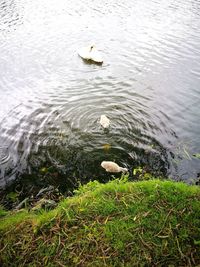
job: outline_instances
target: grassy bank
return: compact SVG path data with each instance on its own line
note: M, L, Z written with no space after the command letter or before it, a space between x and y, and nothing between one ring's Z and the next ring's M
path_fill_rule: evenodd
M96 182L92 182L80 188L74 197L66 199L59 204L55 209L50 211L38 210L29 212L25 210L12 214L0 211L0 249L1 265L7 266L103 266L197 266L200 262L200 188L196 186L189 186L185 184L168 181L161 181L157 180L136 182L128 182L121 180L117 180L104 184Z

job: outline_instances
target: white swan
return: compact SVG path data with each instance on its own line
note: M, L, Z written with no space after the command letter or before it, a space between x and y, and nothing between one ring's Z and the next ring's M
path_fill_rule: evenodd
M101 55L98 51L94 46L95 45L91 45L91 46L81 48L78 52L79 56L84 59L86 60L90 60L95 62L98 63L103 63L103 60Z
M101 164L102 167L108 172L118 173L119 172L128 172L128 169L127 168L123 168L119 166L119 165L114 162L110 161L103 161Z
M106 115L101 115L100 119L100 123L103 128L108 128L110 124L110 121Z

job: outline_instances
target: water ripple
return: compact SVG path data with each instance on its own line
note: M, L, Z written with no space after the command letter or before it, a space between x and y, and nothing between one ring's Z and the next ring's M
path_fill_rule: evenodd
M64 167L64 176L77 177L85 181L86 177L96 178L100 175L104 179L106 175L100 167L101 160L110 159L127 166L131 173L134 166L142 165L165 173L173 171L172 163L174 155L169 149L171 144L176 144L178 139L193 140L192 148L199 147L199 107L200 51L199 47L200 37L199 1L168 0L130 1L102 1L76 0L72 2L68 0L17 1L0 1L0 55L1 59L0 96L1 101L0 110L0 135L1 139L0 146L1 182L3 186L25 173L37 173L41 166L57 161ZM103 55L104 63L100 66L84 62L77 54L78 47L95 43ZM102 114L106 114L111 120L110 130L105 131L100 126L99 119ZM199 169L193 162L186 172L192 174Z

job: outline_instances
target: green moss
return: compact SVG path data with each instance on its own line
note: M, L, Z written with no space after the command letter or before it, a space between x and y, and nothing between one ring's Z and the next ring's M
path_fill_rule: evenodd
M102 184L96 181L91 182L77 190L75 196L64 200L52 211L41 210L36 212L32 211L28 212L26 210L16 213L7 213L0 217L0 229L1 263L5 266L171 266L197 266L200 262L200 188L196 186L189 186L183 183L168 181L153 180L136 182L128 182L126 177Z
M2 217L6 215L7 213L1 205L0 206L0 217Z

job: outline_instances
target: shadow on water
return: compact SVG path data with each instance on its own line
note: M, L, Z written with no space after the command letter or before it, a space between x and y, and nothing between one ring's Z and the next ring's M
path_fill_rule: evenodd
M96 62L90 59L86 59L79 57L82 59L82 63L83 62L87 65L93 65L93 64L98 66L102 66L103 64L103 62Z
M97 180L101 182L106 182L114 178L111 173L107 173L100 165L103 160L111 160L117 163L121 166L127 167L129 171L129 179L132 180L136 179L133 174L133 169L139 166L144 167L146 171L156 176L167 176L169 167L167 151L154 139L150 147L147 149L137 147L127 146L125 151L121 148L113 147L107 144L95 149L91 147L70 147L66 148L62 145L39 147L38 152L36 153L31 152L27 159L28 164L22 175L22 173L18 173L14 181L10 183L2 193L1 201L4 206L11 209L15 204L5 196L8 195L12 192L18 193L18 201L21 201L26 198L35 198L42 188L47 188L50 186L57 188L60 193L65 196L69 196L73 194L73 190L77 188L80 184L84 184L90 181ZM113 176L118 178L122 175L118 173Z

